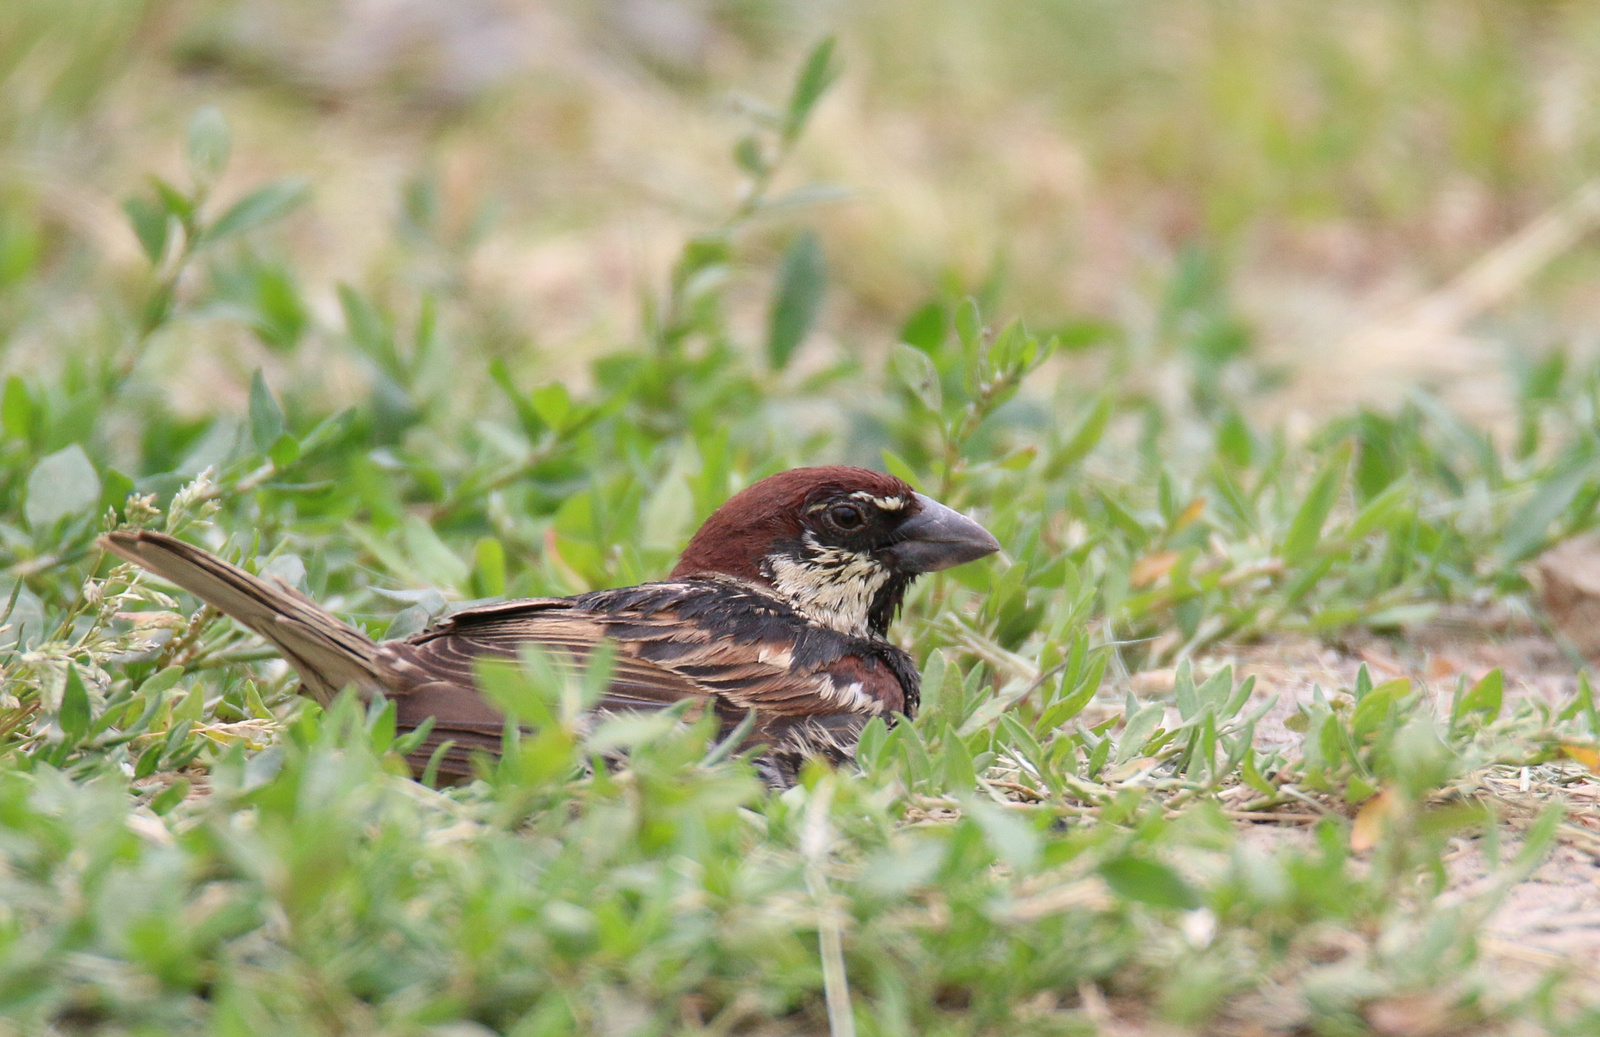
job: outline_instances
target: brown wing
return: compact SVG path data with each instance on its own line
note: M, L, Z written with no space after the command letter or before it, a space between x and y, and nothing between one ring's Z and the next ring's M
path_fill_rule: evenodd
M384 644L380 649L380 661L394 672L397 691L436 683L475 689L474 666L478 657L515 658L524 645L537 644L580 667L597 644L608 638L616 647L610 686L598 706L612 710L662 708L688 697L716 696L727 704L727 712L741 714L749 708L784 715L801 716L840 711L878 713L904 710L904 693L897 675L874 659L839 650L821 651L798 649L801 638L790 623L768 624L765 630L737 631L705 620L693 607L707 592L695 587L683 600L666 599L603 608L586 605L583 599L530 599L464 610L404 642Z
M603 623L569 599L533 599L464 610L410 639L379 645L378 664L389 676L397 707L397 723L402 730L414 729L430 717L434 720L430 734L411 756L420 770L438 747L448 741L456 743L439 761L440 775L457 781L471 777L470 756L475 749L497 755L501 747L505 728L505 715L477 691L476 666L480 658L516 659L525 646L536 645L549 650L551 660L577 675L605 634ZM619 644L613 660L610 686L596 708L613 711L661 709L688 698L704 699L708 691L663 667L641 660Z
M496 753L503 737L504 716L476 692L475 665L481 657L513 659L529 643L549 649L553 660L580 668L602 639L616 645L610 684L595 708L605 712L660 709L688 698L709 699L728 730L755 707L762 718L752 739L770 742L772 733L794 727L794 720L843 713L867 716L904 710L905 697L898 677L876 661L836 652L809 652L796 659L796 637L787 623L770 624L763 633L731 632L726 625L704 621L696 610L707 605L704 587L686 588L682 598L674 598L669 586L657 585L654 597L636 600L530 599L464 610L406 641L380 645L378 663L392 678L402 730L434 717L434 730L413 758L423 762L443 741L454 740L457 746L440 763L441 774L458 778L470 776L467 760L472 748Z
M380 645L380 663L396 675L394 685L401 694L431 686L476 690L475 663L480 658L516 659L525 646L536 645L548 650L553 661L581 669L596 646L607 637L605 618L581 607L570 599L532 599L463 610L405 641ZM662 708L688 697L703 697L707 691L670 670L639 657L626 643L618 643L605 705L614 708Z

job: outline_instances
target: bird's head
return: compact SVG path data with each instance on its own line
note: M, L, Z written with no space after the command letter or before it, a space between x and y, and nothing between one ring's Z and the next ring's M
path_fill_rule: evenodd
M998 551L999 543L981 525L922 494L898 478L860 468L829 466L793 469L764 479L735 495L713 513L691 540L673 573L674 578L728 576L763 585L815 622L854 636L884 635L908 588L917 575L958 565Z

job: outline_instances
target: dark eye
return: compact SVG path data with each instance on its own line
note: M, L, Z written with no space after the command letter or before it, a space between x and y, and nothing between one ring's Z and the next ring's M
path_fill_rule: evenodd
M842 530L853 530L861 526L865 520L863 513L858 507L850 504L839 504L830 509L828 516L832 524Z

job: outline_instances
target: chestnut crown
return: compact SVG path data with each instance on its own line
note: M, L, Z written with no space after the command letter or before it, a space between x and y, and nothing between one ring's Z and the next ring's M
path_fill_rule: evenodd
M901 479L848 465L792 469L764 479L733 496L707 520L687 545L672 578L723 575L763 585L817 622L859 636L882 636L916 575L970 561L998 550L998 542L976 522L919 493Z

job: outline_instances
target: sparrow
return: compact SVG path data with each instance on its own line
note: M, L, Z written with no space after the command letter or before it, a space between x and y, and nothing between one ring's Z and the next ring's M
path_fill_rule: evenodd
M524 646L538 645L564 666L582 667L600 642L612 644L610 681L593 707L595 716L659 710L692 698L713 710L725 739L753 716L739 748L767 747L755 759L760 774L775 788L792 786L805 759L819 756L839 765L852 761L860 732L874 716L891 724L917 712L920 676L912 656L888 640L888 630L916 576L988 556L1000 546L983 526L888 475L856 467L828 466L792 469L759 481L728 499L694 534L667 580L561 597L512 600L461 609L407 638L378 643L283 583L263 579L170 535L148 530L115 531L101 538L102 547L166 579L260 635L298 672L304 692L325 704L347 686L369 699L379 693L396 704L398 731L413 731L432 718L432 726L409 759L415 768L433 759L440 781L470 780L474 752L499 753L506 717L478 688L475 671L481 659L516 659Z

